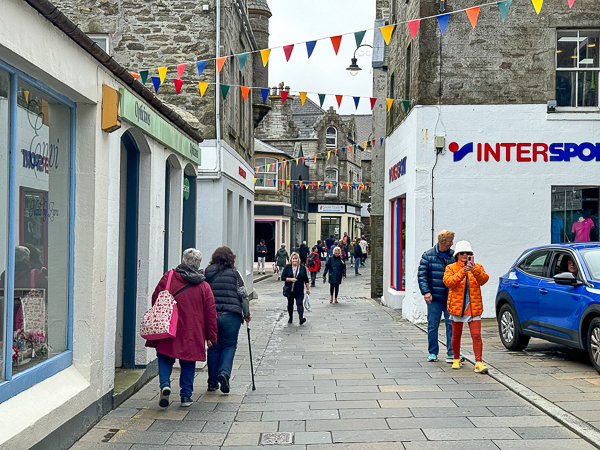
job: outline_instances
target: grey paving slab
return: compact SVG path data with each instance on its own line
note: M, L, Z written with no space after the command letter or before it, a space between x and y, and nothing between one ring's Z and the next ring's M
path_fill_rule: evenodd
M515 427L511 429L523 439L531 440L532 439L578 439L579 437L575 433L560 426L555 426L551 427Z
M70 447L70 450L129 450L132 446L132 444L120 443L89 442L80 440Z
M334 443L355 443L378 442L394 442L427 440L420 429L399 429L397 430L368 430L346 431L332 431L332 439Z
M306 431L306 425L305 421L280 421L278 429L279 432L301 432Z
M226 433L196 433L178 432L174 432L167 442L168 445L222 445L227 435Z
M462 417L455 417L450 420L446 418L418 418L410 417L408 418L388 418L387 422L391 430L392 429L417 428L426 428L430 429L445 428L474 428L475 426L468 418Z
M355 401L347 400L341 401L315 401L310 403L310 409L312 410L327 409L331 410L336 409L370 409L379 407L379 404L377 400L359 400Z
M415 417L433 417L431 418L440 417L479 417L494 416L490 409L483 407L465 407L443 408L438 408L432 407L430 408L414 407L409 409Z
M498 450L498 446L493 441L485 440L478 440L474 441L450 441L446 442L440 441L416 442L404 442L403 445L406 450Z
M152 425L148 429L148 431L165 432L191 432L195 433L197 432L201 432L207 422L201 421L192 421L194 420L186 421L158 420L155 420Z
M378 408L376 409L345 409L339 410L340 417L343 419L357 419L380 418L392 418L394 417L399 418L412 417L411 411L407 408Z
M157 432L145 431L125 430L117 433L111 438L110 442L120 443L141 444L165 444L173 433L171 432Z
M129 450L189 450L191 447L188 445L163 445L141 444L134 444Z
M502 417L476 417L470 416L469 419L475 426L487 428L492 427L548 427L559 426L560 424L550 417L545 415L541 416L524 416Z
M337 410L300 410L296 411L268 411L263 413L262 421L293 420L310 420L333 419L339 418L339 414Z
M389 428L384 418L370 418L366 419L350 419L328 420L306 420L306 431L322 431L345 430L384 430Z
M500 450L520 450L524 449L531 450L592 450L596 448L587 442L581 439L543 439L539 440L529 440L525 442L522 440L495 440L493 441Z
M463 432L459 432L454 428L438 428L434 429L430 428L423 428L422 430L428 440L437 441L457 441L480 440L507 439L516 439L520 437L510 428L505 428L495 427L493 428L473 428Z
M294 444L328 444L332 442L331 432L327 431L328 432L296 432L294 435Z

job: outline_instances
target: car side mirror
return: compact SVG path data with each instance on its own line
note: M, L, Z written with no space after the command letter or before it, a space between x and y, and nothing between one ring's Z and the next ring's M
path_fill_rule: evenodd
M556 284L576 287L580 286L584 283L578 279L570 272L564 272L554 276L553 279Z

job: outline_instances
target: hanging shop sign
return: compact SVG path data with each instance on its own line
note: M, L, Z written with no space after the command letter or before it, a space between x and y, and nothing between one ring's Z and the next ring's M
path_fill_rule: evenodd
M239 167L239 174L242 178L246 179L246 171L241 167Z
M199 165L201 165L201 150L196 142L188 138L165 120L144 103L126 90L120 89L122 101L121 109L122 119L141 129L147 134L176 152Z
M466 144L461 147L456 141L449 144L449 149L453 154L453 161L456 162L460 161L471 153L475 153L476 160L479 162L499 161L508 162L512 161L521 162L546 162L569 161L577 158L582 161L600 161L600 143L596 143L584 142L579 144L575 143L553 143L549 144L536 142L522 143L475 143L471 142Z
M404 157L398 162L392 166L389 170L389 181L390 183L396 180L401 177L401 176L406 175L406 169L407 157Z

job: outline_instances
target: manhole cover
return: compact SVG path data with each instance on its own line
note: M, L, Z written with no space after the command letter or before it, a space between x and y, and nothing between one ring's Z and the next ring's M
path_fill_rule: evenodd
M261 433L261 445L276 445L293 444L293 433L287 432L281 432L277 433Z

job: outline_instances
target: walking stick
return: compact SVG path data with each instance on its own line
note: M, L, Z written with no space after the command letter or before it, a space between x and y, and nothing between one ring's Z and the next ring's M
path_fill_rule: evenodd
M254 376L253 364L252 353L250 335L250 330L248 322L246 322L247 326L247 330L249 349L250 361L252 380L252 390L256 390Z

